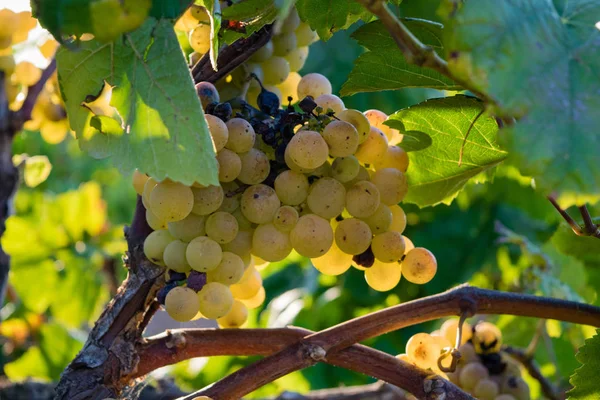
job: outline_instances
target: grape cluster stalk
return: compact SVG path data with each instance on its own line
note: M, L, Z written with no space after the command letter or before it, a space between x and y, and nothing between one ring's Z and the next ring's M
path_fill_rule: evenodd
M343 101L332 93L331 83L321 74L311 73L302 77L297 73L306 59L309 45L318 37L293 11L279 33L247 62L215 85L200 81L196 86L213 142L219 167L219 186L185 185L168 179L159 182L140 171L134 172L133 183L146 208L146 219L153 231L145 241L144 250L149 260L167 268L165 287L158 294L158 300L176 321L187 321L202 317L216 319L221 327L241 327L247 319L248 308L260 307L266 296L259 271L270 263L284 260L293 252L310 259L315 268L325 275L340 275L352 267L362 270L369 286L378 291L388 291L395 287L402 277L415 284L429 283L437 271L437 260L428 249L415 246L404 234L407 216L399 205L408 191L406 173L409 163L408 154L398 145L402 140L401 132L384 125L388 115L378 110L361 111L346 108ZM200 55L209 50L206 10L193 5L175 26L189 31L190 46ZM221 102L225 92L230 100Z

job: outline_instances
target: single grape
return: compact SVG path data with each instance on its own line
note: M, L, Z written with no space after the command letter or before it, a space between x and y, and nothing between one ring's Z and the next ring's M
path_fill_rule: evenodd
M467 364L471 362L482 362L479 356L476 352L472 344L467 342L458 347L458 351L460 352L461 356L460 361L459 359L459 364ZM463 335L467 332L465 331L467 330L463 331ZM456 344L454 339L453 346ZM470 335L467 336L470 337Z
M241 169L237 179L243 183L253 185L263 182L268 176L270 172L270 165L269 160L266 154L258 149L252 148L248 152L240 154L241 165Z
M133 181L133 185L135 190L138 195L142 195L143 193L144 188L145 184L149 178L146 174L141 173L138 169L136 169L133 174L132 181Z
M242 212L240 207L235 210L232 213L238 222L238 224L240 231L246 230L246 231L254 229L253 223L248 220Z
M253 54L250 60L255 63L259 63L267 60L272 57L274 49L272 41L269 41L262 47Z
M210 42L211 28L210 23L200 23L190 31L188 38L190 46L193 50L199 53L203 54L207 53L210 49Z
M499 387L497 383L490 379L483 379L478 382L475 386L473 390L473 394L477 399L484 400L494 400L499 393Z
M176 239L166 230L155 230L147 236L144 242L144 253L148 259L152 262L156 264L163 265L163 254L165 249L169 243Z
M346 272L350 267L352 263L352 255L343 252L334 242L327 253L317 258L312 258L311 262L317 270L325 275L335 276Z
M186 251L186 257L188 262L192 269L201 272L207 272L216 268L222 260L222 250L219 244L213 240L205 236L201 236L192 240L188 245Z
M300 217L297 224L290 233L290 238L293 248L300 254L309 258L316 258L325 254L329 249L333 242L333 232L331 226L327 220L313 214L307 214Z
M205 227L207 236L209 237L218 243L222 244L231 242L236 236L239 229L237 221L232 214L219 211L212 214L207 218Z
M405 174L398 170L393 168L385 168L376 171L372 177L371 182L378 188L381 198L381 202L389 206L395 205L404 198L408 190L408 186L406 176Z
M417 366L424 369L432 368L437 365L437 361L440 355L441 350L439 345L436 340L426 333L419 333L412 336L408 341L406 345L406 353L413 363Z
M272 221L275 214L281 204L274 189L263 184L259 184L248 187L244 192L241 199L241 210L244 216L250 221L254 223L261 224L267 223Z
M478 382L489 377L489 373L486 367L482 364L478 362L473 362L465 365L462 369L459 376L459 381L461 388L470 391L474 389Z
M406 172L409 164L409 160L408 153L404 151L401 147L395 146L389 146L385 154L381 160L375 160L374 165L377 170L387 168L394 168L402 172Z
M404 232L407 224L406 215L401 207L397 205L391 205L389 208L392 214L392 221L389 227L389 229L400 233ZM411 247L414 248L414 245Z
M329 148L329 154L333 157L345 157L352 156L356 151L358 147L359 137L357 131L353 125L347 122L341 121L332 121L323 130L322 135Z
M184 287L175 287L166 295L165 302L165 308L168 314L175 320L179 322L186 322L192 319L196 315L199 310L199 303L197 294L191 289Z
M243 300L250 299L257 295L262 287L262 279L257 270L253 267L248 267L245 271L243 276L241 280L237 283L231 286L230 288L233 295L236 299Z
M368 137L366 139L358 148L355 155L360 162L367 164L373 164L384 157L388 148L388 141L384 134L377 128L371 127Z
M318 107L321 107L324 113L326 113L330 110L334 112L336 115L344 110L345 110L345 106L342 100L338 96L331 94L323 94L314 99Z
M142 202L145 208L148 209L149 207L150 202L149 198L151 193L158 183L157 181L152 178L149 178L145 183L142 195Z
M273 225L279 230L283 232L287 232L291 231L296 224L299 218L299 215L297 210L291 206L286 205L279 208L276 213L273 220Z
M222 253L222 260L216 268L207 273L208 282L218 282L229 286L238 282L239 282L243 275L245 270L244 263L239 255L226 251Z
M457 330L459 319L453 318L445 321L440 328L440 334L450 341L454 347L456 344ZM472 329L470 324L466 320L463 324L461 338L461 345L463 345L471 339L472 335Z
M365 142L370 134L371 130L371 127L368 120L360 111L353 109L346 109L336 114L336 116L339 120L347 122L353 125L356 129L359 135L359 143Z
M255 132L251 125L245 120L241 118L231 118L226 124L229 136L225 147L237 153L245 153L251 150L255 142Z
M205 188L198 188L192 187L192 191L194 200L192 212L198 215L208 215L219 209L223 201L224 195L223 188L220 186L209 186Z
M392 136L390 132L391 128L383 123L388 119L388 115L381 111L376 109L372 109L364 112L364 116L365 115L369 121L370 125L375 127L382 131L388 139L388 141L392 139Z
M301 167L292 160L291 156L289 151L287 150L288 146L287 146L283 149L284 153L284 159L285 163L290 170L304 174L307 174L311 173L316 169L312 168L305 168Z
M229 132L226 124L219 118L213 115L209 114L205 114L206 121L215 147L215 151L218 152L224 148L227 143L229 139Z
M357 174L354 178L349 181L345 182L344 184L347 190L351 188L353 186L358 182L363 181L369 181L370 179L370 175L368 170L364 167L360 165L359 166L358 172Z
M199 302L199 310L205 318L213 319L217 319L226 315L232 307L233 303L233 297L231 291L226 285L216 282L211 282L206 284L198 294Z
M489 322L478 322L473 329L472 342L477 352L481 354L496 353L501 349L502 343L502 334L499 328L495 325Z
M307 177L304 174L290 170L286 170L277 176L274 183L275 190L277 195L283 204L290 205L298 205L305 201L308 195L309 185Z
M424 248L418 247L408 252L402 262L402 266L403 274L408 281L417 284L424 284L430 281L435 275L437 271L437 262L434 255L428 250Z
M371 244L372 234L371 230L367 224L359 219L350 218L340 221L335 230L335 241L337 245L343 252L352 255L362 254Z
M223 149L217 153L217 159L219 167L219 182L230 182L236 179L240 173L242 167L242 163L238 154L228 149Z
M330 81L324 76L318 73L310 73L304 76L303 76L298 85L298 95L300 99L302 99L307 96L311 96L314 99L324 94L332 94L332 87Z
M206 285L207 281L207 273L192 270L189 274L187 278L187 287L197 292L198 292Z
M298 84L302 77L296 72L290 72L290 73L284 82L276 86L281 92L281 101L283 105L288 104L290 96L292 98L291 103L295 103L299 101L297 90Z
M287 33L294 32L299 26L301 22L300 18L297 11L295 7L290 9L290 11L287 17L283 21L281 25L281 33Z
M280 261L286 258L292 250L292 246L288 233L279 230L271 223L258 225L253 234L252 245L252 253L257 256L267 261L272 262Z
M407 237L403 235L404 236L402 236L405 242L405 254L406 254L410 251L415 248L415 247L412 241Z
M310 187L307 199L307 204L314 214L316 214L325 219L331 219L341 214L345 205L346 191L343 185L338 181L329 177L323 177L314 182Z
M241 198L243 190L240 189L241 183L235 181L230 182L222 182L221 185L224 195L223 200L220 207L219 207L218 211L222 211L232 213L238 209L240 205Z
M187 32L191 31L194 27L198 25L199 21L192 15L191 8L188 8L184 13L177 21L174 26L176 30Z
M40 127L40 133L42 138L46 143L51 144L57 144L63 141L67 135L69 131L69 123L67 119L63 119L65 120L55 121L47 120L43 121Z
M264 72L264 83L270 85L277 85L283 83L286 79L290 72L290 67L289 63L285 58L278 56L274 56L263 62L262 61L261 66Z
M232 241L221 246L223 250L234 253L238 255L243 258L248 256L251 254L252 244L252 240L253 230L249 230L245 231L244 230L240 230Z
M39 81L42 71L29 61L22 61L17 64L13 74L15 81L16 82L24 86L32 86Z
M380 203L380 195L376 186L372 183L368 181L360 181L353 185L346 193L346 208L351 215L358 218L365 218L375 213Z
M163 254L163 261L166 266L172 270L183 273L190 271L191 269L186 259L186 253L187 243L183 242L177 239L170 242L166 247Z
M239 300L234 300L231 310L224 316L217 319L218 325L222 328L238 328L242 326L246 321L248 317L248 310L244 303Z
M344 183L348 182L355 178L358 174L360 166L359 161L353 156L346 157L339 157L334 160L332 164L332 177L338 180L339 182Z
M392 225L393 216L392 212L389 207L382 203L381 202L377 209L373 214L368 217L361 219L367 223L374 235L375 234L379 234L394 229L390 229L391 223Z
M154 230L167 229L167 223L164 221L155 216L150 209L146 209L146 221L150 227Z
M197 94L201 102L203 109L206 109L207 106L212 103L217 103L221 100L218 92L216 88L212 83L203 81L204 82L198 82L195 86ZM208 114L204 114L208 122ZM218 141L213 138L214 142ZM223 140L219 140L220 143ZM216 119L217 117L212 116Z
M398 261L401 259L405 252L405 244L401 234L394 231L389 231L374 236L371 247L374 255L377 260L387 263Z
M311 169L317 168L327 161L329 150L327 143L319 133L314 131L300 131L295 134L288 144L285 151L290 157L293 162L302 168Z
M190 213L187 217L182 220L168 223L168 229L172 236L183 241L189 242L196 237L205 235L205 221L206 217Z
M304 22L300 23L295 32L297 39L297 46L300 47L304 46L308 46L318 40L318 36L316 32L312 30L308 24Z
M320 178L323 177L331 177L331 164L327 161L325 161L325 162L311 172L307 174L310 177Z
M377 260L376 260L371 267L365 270L365 280L370 287L377 291L388 291L397 286L401 278L401 267L397 262L387 263L383 263Z
M288 62L290 67L290 73L300 71L303 67L308 57L309 50L307 46L298 47L285 56L285 58Z
M258 292L253 297L246 299L240 299L241 302L249 309L253 309L258 307L264 303L266 297L266 293L264 287L261 286Z
M294 32L286 33L282 33L273 37L272 42L273 42L274 54L276 56L284 57L286 56L297 47L297 40L296 36Z
M182 220L190 214L194 205L194 197L191 188L180 183L164 181L158 184L151 192L149 206L155 216L164 221L169 222Z
M188 278L187 277L186 273L180 272L178 272L170 269L165 272L165 278L167 283L172 282L179 282L184 281Z

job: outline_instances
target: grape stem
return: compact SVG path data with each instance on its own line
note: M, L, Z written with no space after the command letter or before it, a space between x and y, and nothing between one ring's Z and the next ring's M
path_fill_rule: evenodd
M449 316L460 315L465 311L465 303L477 314L504 314L551 319L600 327L600 308L591 305L564 300L517 293L508 293L462 285L446 292L405 303L357 318L313 334L308 334L293 344L251 365L237 371L206 389L180 400L188 400L201 395L209 396L217 400L237 399L270 382L294 371L313 365L316 361L306 356L307 350L316 345L325 351L324 361L332 362L355 343L412 325ZM348 368L360 368L362 372L372 376L377 376L364 358L360 362L343 365L335 364ZM397 384L420 398L426 398L423 392L418 393L412 392L410 388ZM421 388L435 387L420 381Z
M547 196L548 199L555 208L571 228L574 233L578 236L588 236L595 237L600 239L600 225L595 224L586 205L578 207L583 220L584 226L580 226L558 203L554 194L552 194Z
M565 400L565 393L553 385L541 372L532 354L528 354L527 350L509 346L504 346L503 350L517 361L522 364L532 378L536 379L540 384L543 393L545 397L551 400Z

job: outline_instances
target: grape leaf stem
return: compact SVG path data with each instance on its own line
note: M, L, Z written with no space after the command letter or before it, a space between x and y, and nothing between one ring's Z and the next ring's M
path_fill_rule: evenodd
M588 236L595 237L600 239L600 227L594 223L586 205L578 207L585 226L581 227L558 203L554 194L552 194L547 196L547 198L571 228L574 233L578 236Z

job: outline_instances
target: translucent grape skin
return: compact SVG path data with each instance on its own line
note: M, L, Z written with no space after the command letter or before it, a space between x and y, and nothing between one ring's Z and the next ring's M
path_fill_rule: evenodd
M291 231L296 224L299 218L299 215L297 210L291 206L286 205L279 208L276 213L273 220L273 225L279 230L283 232L287 232Z
M237 153L244 153L250 151L254 144L256 135L252 126L245 120L241 118L231 118L226 124L229 136L225 147Z
M221 261L217 267L207 273L207 278L209 282L218 282L229 286L240 281L244 273L244 264L239 255L229 252L223 251Z
M327 220L313 214L307 214L300 217L297 224L290 233L290 238L293 248L300 254L309 258L316 258L325 254L329 249L333 242L333 232L331 226Z
M400 147L396 146L389 146L384 156L381 160L377 160L374 164L376 169L390 168L394 168L399 170L402 172L406 172L409 164L409 160L408 153Z
M304 75L298 85L298 94L300 99L304 99L306 96L310 96L315 99L322 95L332 93L332 88L331 84L328 79L324 76L320 74L316 73L310 73L305 75Z
M209 114L205 114L206 122L207 122L212 139L215 146L215 151L221 151L225 146L229 138L229 134L227 126L221 119L213 115Z
M191 268L200 272L207 272L216 268L220 263L222 259L222 250L219 244L213 240L205 236L194 238L188 245L186 251L186 258Z
M286 258L292 250L292 245L290 241L289 234L278 229L271 223L258 225L253 234L252 245L252 253L266 261L273 262L280 261Z
M223 317L231 310L233 303L233 297L229 288L224 284L216 282L211 282L206 284L198 294L199 302L199 310L202 315L210 319L217 319Z
M254 223L261 224L272 222L274 216L281 204L274 189L264 184L252 185L244 191L241 200L241 211L248 220Z
M328 177L323 177L312 184L309 189L309 193L307 197L307 203L312 212L326 219L331 219L341 214L345 206L346 194L346 190L342 184L335 179Z
M393 231L389 231L374 236L371 247L375 258L381 262L388 263L394 262L400 260L404 254L405 250L405 245L403 237L400 233Z
M368 225L363 221L353 218L349 218L339 222L335 230L335 242L341 251L348 254L355 255L363 253L371 245L372 232Z
M348 270L352 263L352 255L345 253L339 249L335 242L334 242L328 252L320 257L311 259L313 266L320 272L325 275L335 276L342 274Z
M395 205L403 200L408 191L408 187L406 175L400 171L394 168L385 168L376 171L372 176L371 181L377 188L380 194L381 202L389 206Z
M208 238L209 237L218 243L223 244L231 242L237 235L239 228L236 218L231 214L226 212L218 211L209 216L206 220L206 223L205 227Z
M489 373L486 367L482 364L478 362L472 362L464 366L461 371L459 376L459 380L460 386L464 389L469 391L474 389L478 382L489 377Z
M242 162L238 154L228 149L221 149L217 155L217 159L219 166L219 182L230 182L235 180L239 175L241 171L242 167Z
M348 122L335 120L329 123L323 130L322 135L329 148L329 154L333 157L345 157L352 156L357 150L359 143L359 137L358 132L354 126Z
M205 235L205 216L200 216L192 213L182 220L168 223L168 229L172 236L183 241L189 242L196 237Z
M388 141L382 131L372 126L366 139L358 148L355 154L359 161L366 164L373 164L384 157L388 148Z
M146 209L146 221L150 227L154 230L157 230L166 229L168 225L165 221L160 220L159 218L154 215L150 209Z
M407 253L402 262L402 268L404 277L410 282L417 284L424 284L430 281L435 275L437 271L437 262L434 255L427 249L420 247L416 247Z
M230 310L226 315L222 317L217 319L217 322L221 328L238 328L242 326L246 321L248 317L248 310L245 304L239 300L234 300L234 301Z
M359 161L353 156L346 157L339 157L334 160L332 164L332 177L342 183L348 182L355 178L358 174L360 166Z
M261 66L264 72L264 83L270 85L276 85L280 84L285 81L290 72L290 65L288 61L284 57L278 56L274 56L261 63Z
M351 215L357 218L363 218L368 217L376 211L380 203L380 195L376 186L372 183L368 181L360 181L353 185L346 193L346 208Z
M337 96L332 94L323 94L314 99L317 106L322 108L324 113L328 112L330 110L337 114L343 111L345 108L344 102Z
M274 185L277 196L283 204L290 205L298 205L306 200L308 193L309 185L307 177L303 174L290 170L286 170L277 176Z
M413 363L417 366L424 369L432 368L437 365L437 361L440 355L440 347L436 340L427 333L419 333L412 336L408 341L406 345L406 353Z
M307 60L309 51L308 47L304 46L302 47L298 47L290 52L285 58L288 62L290 67L290 74L301 70Z
M163 254L165 249L169 243L176 239L166 230L156 230L149 234L146 238L144 242L144 253L148 259L152 262L156 264L163 265Z
M253 309L258 307L263 304L266 297L266 293L264 287L261 286L259 290L256 294L256 295L248 299L240 299L241 302L249 309Z
M252 148L247 152L239 154L240 160L240 171L237 177L237 179L243 183L253 185L263 182L268 176L270 172L270 165L269 160L266 154L258 149Z
M393 205L389 207L392 214L392 221L389 227L389 231L390 230L396 231L400 233L403 233L406 227L407 222L406 215L401 207L397 205Z
M347 122L353 125L356 129L359 135L359 143L362 143L366 141L371 132L371 128L370 124L368 120L360 111L353 109L346 109L336 114L336 117L340 120Z
M192 212L198 215L208 215L219 209L219 208L223 202L224 194L222 186L209 186L205 188L200 188L192 187L191 189L193 194L194 200Z
M180 183L164 181L155 186L150 194L149 201L149 205L154 215L163 221L169 222L182 220L191 212L194 205L194 196L191 188Z
M395 229L390 229L393 219L393 214L389 207L382 203L381 202L377 209L373 214L368 217L361 219L367 223L374 235L375 234L379 234L391 230L393 231Z
M230 286L231 292L235 298L241 300L245 300L250 299L257 295L262 287L262 279L257 270L253 267L248 267L244 273L243 278L236 284Z
M499 387L497 383L490 379L483 379L478 382L475 386L473 390L473 395L477 398L481 400L494 400L499 393Z
M177 239L170 242L166 247L163 254L163 261L166 266L170 269L175 271L184 273L190 271L191 268L188 263L186 257L186 253L187 243Z
M210 24L198 24L195 28L190 31L188 39L189 39L190 47L195 51L199 53L203 54L207 53L210 49L210 40L211 28Z
M368 285L375 290L383 292L388 291L397 286L401 279L401 267L397 262L389 263L383 263L377 260L376 260L371 267L365 270L365 279Z
M440 328L440 334L450 341L454 347L456 345L457 329L459 320L455 318L445 321ZM463 324L461 338L461 345L467 343L471 339L472 335L472 327L466 320Z
M318 132L312 131L300 131L295 134L288 144L285 151L289 156L293 162L302 168L311 169L317 168L327 161L329 150L326 142Z
M197 293L191 289L184 287L175 287L167 293L165 300L165 308L168 314L175 320L179 322L186 322L192 319L199 311L199 303Z
M133 174L132 178L132 182L135 190L138 195L142 195L144 190L144 186L145 184L149 178L146 174L141 173L140 171L136 169Z

